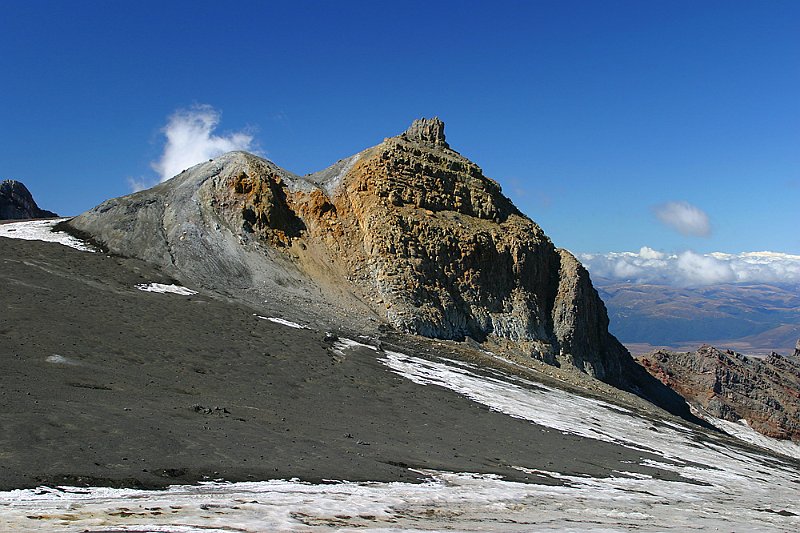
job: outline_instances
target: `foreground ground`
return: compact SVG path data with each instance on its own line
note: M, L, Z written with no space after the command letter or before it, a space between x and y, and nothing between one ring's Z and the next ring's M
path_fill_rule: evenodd
M0 239L0 334L2 338L0 389L0 490L0 529L25 530L154 531L305 529L315 527L486 530L622 528L661 529L747 524L750 529L795 531L800 523L798 461L737 444L732 439L664 417L643 416L631 409L547 387L527 377L468 365L431 343L402 342L389 336L382 340L358 338L358 332L337 331L338 340L317 329L263 319L279 317L209 295L145 292L136 285L173 282L138 261L69 249L58 244ZM155 488L204 480L250 482L176 487L167 492L102 489L24 489L45 485ZM380 483L317 484L325 480Z

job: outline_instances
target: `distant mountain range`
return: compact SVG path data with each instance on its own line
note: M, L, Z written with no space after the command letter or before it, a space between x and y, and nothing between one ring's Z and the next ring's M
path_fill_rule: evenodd
M709 344L750 354L768 354L773 351L784 354L791 354L800 335L800 284L745 284L725 283L693 288L683 288L666 285L623 282L593 276L594 283L608 309L611 332L634 353L643 353L659 346L679 350L693 350L702 344Z

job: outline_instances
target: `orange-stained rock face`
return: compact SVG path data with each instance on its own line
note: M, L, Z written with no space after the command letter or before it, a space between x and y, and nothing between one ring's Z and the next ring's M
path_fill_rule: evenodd
M451 150L408 141L398 137L387 140L366 157L361 158L348 177L347 192L352 195L359 192L373 196L395 207L405 206L434 212L449 211L476 218L498 222L504 221L512 214L520 215L519 211L502 194L498 184L483 175L479 167Z
M264 168L255 168L249 172L242 171L231 179L227 189L223 188L218 198L236 205L240 210L238 214L241 218L243 231L257 234L274 246L287 247L292 239L299 237L305 229L303 222L294 212L287 197L286 186L281 176ZM237 214L235 210L230 214Z
M252 227L269 242L289 248L292 241L325 252L328 260L366 295L372 308L402 331L440 338L497 338L516 342L533 356L549 363L574 365L589 374L608 379L620 371L618 359L627 355L608 333L605 309L582 266L567 252L557 250L537 225L519 212L503 194L496 182L484 176L478 166L446 147L441 130L433 143L407 132L364 152L347 168L327 181L311 176L312 187L289 187L278 176L245 174L234 179L234 189L240 197L246 224L256 214Z

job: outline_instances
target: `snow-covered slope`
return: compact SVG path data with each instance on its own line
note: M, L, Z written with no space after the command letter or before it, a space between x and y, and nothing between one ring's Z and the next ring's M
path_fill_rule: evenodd
M61 219L35 220L0 224L0 237L4 237L27 240L37 240L47 242L54 242L83 251L95 252L94 248L90 245L64 232L53 230L58 223L67 219L63 218Z

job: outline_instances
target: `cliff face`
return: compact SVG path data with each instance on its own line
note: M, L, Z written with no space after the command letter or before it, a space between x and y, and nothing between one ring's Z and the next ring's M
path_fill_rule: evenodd
M390 323L400 331L443 339L493 339L506 342L549 364L571 366L614 385L627 385L636 369L628 353L608 332L607 313L584 268L569 252L556 249L537 224L521 214L479 167L448 147L442 121L421 119L403 133L315 174L303 178L282 170L270 162L245 153L233 153L195 167L150 190L107 202L69 222L72 228L90 235L114 252L138 257L157 263L189 283L224 291L247 290L259 301L281 297L291 304L315 296L344 311L343 322L366 314Z
M0 182L0 220L17 219L48 218L59 216L52 212L40 209L37 205L29 191L22 182L11 180L4 180Z
M722 351L710 346L704 346L694 352L676 353L660 350L640 357L640 362L652 375L677 392L695 406L715 417L734 422L745 419L752 428L770 437L800 441L800 361L774 354L763 359L745 356L731 351Z

